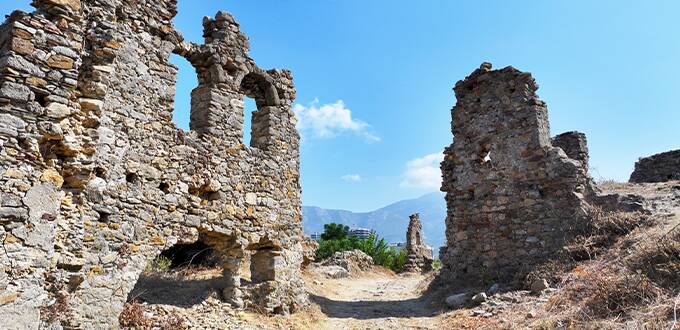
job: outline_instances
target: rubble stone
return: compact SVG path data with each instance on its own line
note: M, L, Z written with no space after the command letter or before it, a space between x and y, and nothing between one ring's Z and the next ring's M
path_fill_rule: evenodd
M468 294L464 293L458 293L460 294L456 294L448 296L445 300L446 305L451 308L456 308L461 307L467 303L468 298Z
M350 251L340 251L336 252L322 263L323 266L339 266L345 269L352 274L356 274L363 271L367 271L372 269L374 263L372 257L360 250L355 249Z

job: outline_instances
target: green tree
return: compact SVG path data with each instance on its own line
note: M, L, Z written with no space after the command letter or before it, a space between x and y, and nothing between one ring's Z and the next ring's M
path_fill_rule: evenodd
M341 240L347 238L349 234L349 227L345 225L333 223L329 223L324 225L324 233L321 234L321 239L325 241L332 240Z
M321 236L321 240L319 243L319 247L316 252L316 260L319 261L326 259L336 252L343 251L347 251L356 249L360 250L373 258L374 264L388 268L396 272L401 271L406 261L406 250L397 250L388 246L384 239L378 237L374 232L367 238L362 240L355 237L348 237L349 228L343 225L332 223L324 226L325 230Z

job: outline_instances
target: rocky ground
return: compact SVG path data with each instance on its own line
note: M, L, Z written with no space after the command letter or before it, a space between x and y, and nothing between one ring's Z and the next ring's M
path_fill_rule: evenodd
M626 184L608 183L599 185L606 192L640 197L648 214L637 213L624 216L602 217L601 222L609 226L615 223L616 235L602 239L602 227L598 227L580 243L592 255L587 259L553 264L547 268L553 274L539 273L533 283L526 284L529 290L509 289L497 286L457 289L443 287L434 282L435 274L395 274L386 269L344 264L311 264L303 274L312 303L306 309L291 316L266 316L254 310L234 311L220 301L213 287L220 274L217 270L206 270L182 277L163 277L150 280L146 286L138 286L136 293L143 304L129 304L126 313L149 321L140 328L243 329L574 329L578 328L605 329L677 329L674 315L678 315L680 275L680 182L657 184ZM346 274L328 275L329 267L349 268Z

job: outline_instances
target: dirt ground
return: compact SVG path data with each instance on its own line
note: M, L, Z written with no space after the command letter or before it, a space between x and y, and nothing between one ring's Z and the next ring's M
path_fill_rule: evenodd
M423 293L432 278L417 274L403 275L394 275L384 270L373 273L365 273L355 278L331 279L322 282L311 278L307 279L310 296L313 303L317 305L323 315L316 325L316 329L435 329L438 322L438 316L443 312L438 308L429 304Z

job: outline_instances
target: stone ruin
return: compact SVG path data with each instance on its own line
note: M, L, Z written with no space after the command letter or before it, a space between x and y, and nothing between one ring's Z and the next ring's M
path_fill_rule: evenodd
M3 324L26 330L57 324L69 328L115 328L121 310L146 263L173 245L200 241L212 247L220 257L223 270L222 287L223 298L234 305L256 304L266 311L280 313L292 311L308 300L300 276L302 230L299 173L299 139L291 106L296 93L288 70L261 70L248 55L249 42L232 16L223 12L203 21L205 44L186 43L171 22L176 13L176 0L34 0L35 13L13 12L0 27L0 255L0 318ZM185 57L196 69L199 85L192 92L190 132L185 132L172 124L177 68L168 61L172 53ZM255 99L250 146L244 145L244 96ZM242 283L239 274L243 257L251 254L251 280Z
M535 93L538 87L531 75L509 67L493 71L489 62L485 64L454 86L457 102L452 111L453 144L445 149L445 158L441 166L443 177L442 191L446 192L447 209L446 228L447 245L439 252L443 264L442 275L446 281L461 283L478 283L491 280L511 281L523 278L533 267L548 259L563 247L573 227L587 220L587 197L595 192L588 171L588 154L584 135L576 132L565 133L550 140L547 107Z
M680 180L680 150L674 150L639 159L636 163L634 171L631 175L629 182L634 183L648 183L663 182L675 180Z
M432 249L427 246L424 242L422 226L418 213L411 215L406 237L406 251L407 255L404 267L404 272L426 272L432 270L432 261L433 263Z

